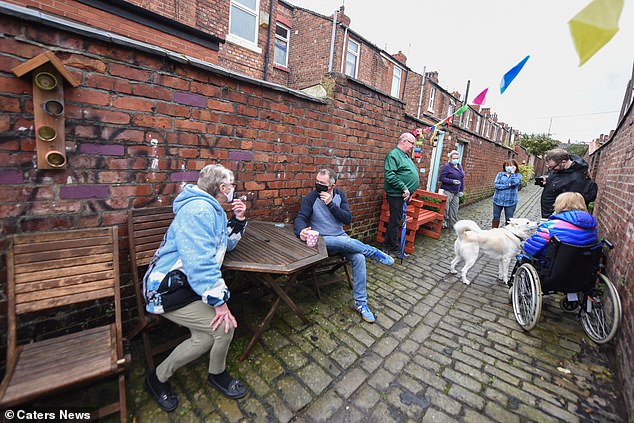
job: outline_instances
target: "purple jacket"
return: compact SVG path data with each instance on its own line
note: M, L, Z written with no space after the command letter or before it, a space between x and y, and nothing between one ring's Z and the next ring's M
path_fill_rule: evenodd
M447 163L440 169L439 179L441 183L440 189L454 193L464 192L464 171L459 163L456 168L449 163ZM454 184L453 181L458 180L461 184Z

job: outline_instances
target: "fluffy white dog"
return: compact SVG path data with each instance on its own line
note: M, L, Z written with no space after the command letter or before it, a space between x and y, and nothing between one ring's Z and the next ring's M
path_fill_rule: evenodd
M508 281L508 271L511 261L519 251L521 242L529 237L533 230L537 228L537 223L524 218L511 218L509 224L502 228L496 228L488 230L483 230L474 222L470 220L460 220L454 226L457 236L454 246L455 256L451 263L450 269L452 273L457 274L456 266L462 259L465 263L461 271L462 282L468 285L470 282L467 278L467 273L473 266L479 257L481 251L499 261L499 272L498 276L506 285Z

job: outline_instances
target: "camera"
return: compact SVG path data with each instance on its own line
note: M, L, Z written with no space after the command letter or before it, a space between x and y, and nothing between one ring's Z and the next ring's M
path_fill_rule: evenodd
M535 181L534 184L538 186L545 186L547 180L547 176L545 175L541 175L543 176L539 176L535 177Z

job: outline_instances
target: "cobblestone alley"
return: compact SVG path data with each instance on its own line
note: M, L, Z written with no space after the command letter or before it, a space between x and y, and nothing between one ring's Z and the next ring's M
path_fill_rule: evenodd
M469 273L473 284L466 286L447 270L453 255L454 232L446 229L439 241L418 235L414 254L390 268L368 261L368 288L370 305L378 316L376 324L366 324L350 309L351 292L343 283L322 288L322 300L317 299L308 280L302 281L292 293L312 322L306 326L284 305L247 360L241 363L237 358L248 340L246 332L237 332L228 359L230 370L247 383L252 392L237 402L222 397L206 383L208 357L204 357L178 371L171 382L180 399L180 407L170 415L162 412L142 387L145 367L137 344L129 384L129 409L138 422L289 422L443 422L458 421L471 422L626 421L617 388L612 346L597 347L586 337L575 315L566 314L559 310L559 296L546 297L540 322L532 332L526 333L516 324L508 298L508 290L496 277L497 265L484 256ZM260 292L232 296L231 307L241 319L262 315L264 309ZM521 190L517 216L538 220L540 188L530 185ZM475 220L482 228L490 228L491 199L460 209L459 218Z

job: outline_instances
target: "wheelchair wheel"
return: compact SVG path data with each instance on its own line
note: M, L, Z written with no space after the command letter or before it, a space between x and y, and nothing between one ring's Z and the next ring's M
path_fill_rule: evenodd
M529 264L524 264L518 268L514 278L512 296L513 310L517 322L524 330L529 331L535 326L540 316L542 305L542 298L541 285L535 268Z
M599 274L599 278L597 286L591 296L587 298L581 314L582 325L585 332L592 341L599 344L603 344L608 342L615 336L622 317L622 310L619 295L611 281L604 274ZM587 311L590 307L590 312Z
M568 300L566 295L564 293L564 295L560 301L560 308L564 311L568 313L574 313L578 311L580 306L580 302L578 301L570 301Z

